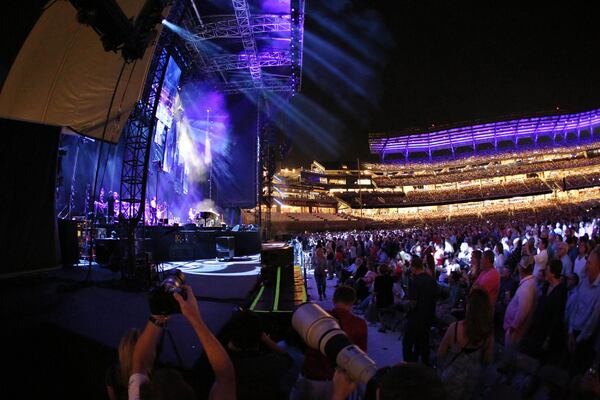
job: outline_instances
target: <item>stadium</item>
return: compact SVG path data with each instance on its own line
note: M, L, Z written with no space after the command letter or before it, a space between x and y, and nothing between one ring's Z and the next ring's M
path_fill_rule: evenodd
M586 5L546 3L531 10L502 3L463 6L454 2L378 2L355 0L26 0L8 3L0 67L0 131L3 135L0 240L3 338L8 348L0 385L5 398L323 400L600 399L600 75L592 51L600 41L596 15Z
M463 217L484 219L495 214L510 215L561 209L566 205L588 209L595 208L599 196L600 176L600 109L572 114L556 113L515 117L488 122L478 121L422 130L415 129L397 133L372 133L369 137L370 152L381 161L332 165L314 161L309 169L282 169L273 178L271 222L274 232L302 231L318 225L323 229L341 229L383 226L387 223L413 224L420 221L442 219L448 221ZM244 215L251 222L255 210L248 210Z

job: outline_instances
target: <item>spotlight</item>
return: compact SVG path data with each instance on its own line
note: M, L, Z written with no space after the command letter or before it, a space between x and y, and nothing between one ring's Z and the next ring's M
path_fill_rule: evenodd
M166 25L168 21L166 19L162 19L161 23L162 25Z

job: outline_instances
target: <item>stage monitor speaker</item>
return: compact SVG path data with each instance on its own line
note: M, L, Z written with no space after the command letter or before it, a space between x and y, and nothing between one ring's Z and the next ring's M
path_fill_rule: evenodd
M261 263L263 266L280 267L289 267L293 266L294 258L294 251L293 247L285 243L264 243L262 247L261 256Z
M235 237L231 236L221 236L216 238L216 250L217 258L223 258L230 259L235 256Z

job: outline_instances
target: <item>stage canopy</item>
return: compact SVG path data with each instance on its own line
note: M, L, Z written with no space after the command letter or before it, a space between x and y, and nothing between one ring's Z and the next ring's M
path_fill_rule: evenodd
M105 51L98 34L89 26L80 24L77 19L77 11L69 1L51 1L30 33L11 68L0 95L0 117L58 126L68 127L83 135L116 143L131 112L143 89L146 74L154 48L153 43L148 47L142 59L126 64L119 53ZM116 0L126 17L135 19L144 4L144 0ZM157 28L160 33L160 24Z

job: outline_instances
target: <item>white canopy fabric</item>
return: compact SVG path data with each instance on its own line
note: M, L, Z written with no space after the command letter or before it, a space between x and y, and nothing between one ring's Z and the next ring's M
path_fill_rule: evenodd
M90 27L78 23L75 9L68 1L60 0L48 6L30 33L13 64L0 94L0 117L67 127L81 134L115 143L119 140L121 132L143 89L146 75L155 47L155 41L147 48L144 57L131 64L125 64L120 54L104 51L98 34ZM135 17L143 5L144 0L117 0L126 17Z

